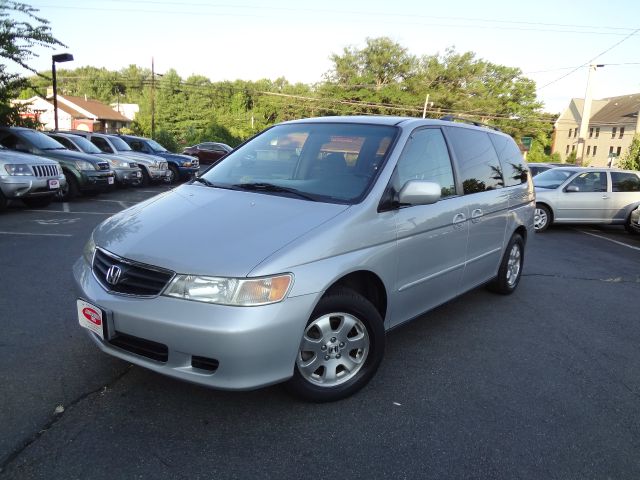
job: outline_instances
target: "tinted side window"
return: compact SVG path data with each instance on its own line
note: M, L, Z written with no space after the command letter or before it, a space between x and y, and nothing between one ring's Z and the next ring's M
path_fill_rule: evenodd
M528 178L527 167L525 164L522 154L514 141L510 138L502 135L490 134L490 138L498 155L503 170L504 186L507 187L526 183Z
M91 142L95 144L101 151L109 153L113 153L113 149L110 146L106 140L100 137L91 137Z
M501 165L489 136L486 132L464 128L449 127L447 132L451 140L459 165L459 169L465 195L504 187Z
M68 138L56 136L52 136L55 140L59 142L68 149L76 151L78 151L78 149Z
M456 194L454 178L450 158L442 132L438 129L431 128L419 130L413 133L406 145L398 162L394 184L395 190L399 191L407 181L417 179L438 183L441 188L441 194L443 198Z
M640 191L640 179L637 174L632 173L618 172L611 172L612 184L612 188L613 192L635 192Z
M135 140L128 142L131 148L135 151L143 151L144 149L142 142Z

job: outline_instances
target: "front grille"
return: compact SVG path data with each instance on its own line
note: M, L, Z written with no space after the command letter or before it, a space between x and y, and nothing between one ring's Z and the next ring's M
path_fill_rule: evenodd
M131 168L136 168L138 166L137 163L131 162L129 164L130 169Z
M199 167L199 161L196 157L192 162L192 166L195 167Z
M109 163L105 162L101 162L97 164L98 170L109 170Z
M138 337L126 334L116 331L114 336L107 341L114 346L132 353L161 362L166 362L168 358L168 347L164 344L152 341Z
M57 177L59 174L57 165L46 164L44 165L33 165L32 167L35 177Z
M160 170L165 170L169 167L168 166L167 162L160 162L159 167Z
M174 272L156 267L146 265L122 258L97 247L93 262L93 273L96 278L107 291L128 295L148 297L159 295L173 276ZM118 268L120 272L118 278L110 277L111 283L107 280L109 269L115 267L113 274Z

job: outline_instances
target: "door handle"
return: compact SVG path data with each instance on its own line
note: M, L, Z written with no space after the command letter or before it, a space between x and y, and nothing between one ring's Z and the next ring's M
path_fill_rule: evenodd
M474 209L471 214L471 218L477 218L483 216L483 211L480 209Z
M605 194L601 197L604 199L608 199L609 197L609 196Z
M465 217L464 213L459 213L455 215L453 219L453 224L458 224L464 222L466 219L466 215Z

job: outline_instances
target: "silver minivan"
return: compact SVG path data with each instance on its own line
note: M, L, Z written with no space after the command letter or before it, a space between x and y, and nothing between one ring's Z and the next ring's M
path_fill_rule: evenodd
M479 126L444 121L391 117L328 117L287 122L270 128L239 147L192 182L152 198L109 218L96 228L74 267L78 320L99 348L114 356L173 377L221 389L250 389L285 381L291 392L313 401L328 401L346 397L364 386L374 374L384 355L385 332L483 283L502 294L513 293L520 280L527 237L533 232L534 192L528 169L515 142L504 133ZM200 248L175 248L188 243Z

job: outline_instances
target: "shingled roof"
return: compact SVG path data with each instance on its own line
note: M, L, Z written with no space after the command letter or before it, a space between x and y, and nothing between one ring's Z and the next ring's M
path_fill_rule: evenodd
M592 124L610 124L614 125L618 124L636 122L640 108L640 94L626 95L601 99L607 102L604 106L592 115L590 122Z
M73 106L65 105L60 99L66 100L73 105L92 114L95 117L100 120L105 120L125 122L130 122L131 120L111 108L111 107L96 100L86 99L82 97L63 95L58 95L59 102L58 103L59 108L65 109Z

